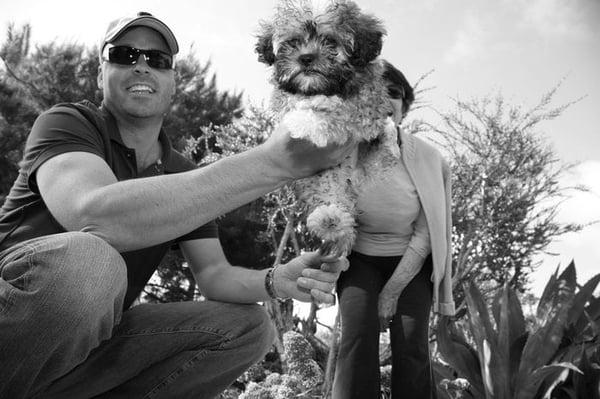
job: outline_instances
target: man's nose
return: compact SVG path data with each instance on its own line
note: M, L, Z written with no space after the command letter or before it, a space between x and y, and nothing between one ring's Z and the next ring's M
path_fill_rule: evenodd
M149 72L150 67L147 63L146 56L145 54L140 54L134 66L134 70L140 72L145 73Z

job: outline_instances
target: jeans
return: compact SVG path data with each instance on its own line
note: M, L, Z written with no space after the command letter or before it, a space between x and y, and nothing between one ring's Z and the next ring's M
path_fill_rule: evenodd
M350 268L340 276L337 287L341 317L341 341L336 367L333 391L333 399L378 399L380 394L378 294L391 276L401 257L373 257L354 252L349 257ZM390 325L390 341L392 352L392 398L429 399L435 397L435 389L432 378L428 339L429 317L432 304L432 294L433 286L430 278L432 271L431 256L428 256L420 272L403 291L398 301L396 313Z
M250 366L261 359L271 347L274 337L274 330L267 314L260 305L229 304L211 301L139 305L123 312L122 307L127 281L125 264L120 254L104 241L86 233L71 232L37 238L21 243L0 253L0 399L39 398L212 398L223 390Z

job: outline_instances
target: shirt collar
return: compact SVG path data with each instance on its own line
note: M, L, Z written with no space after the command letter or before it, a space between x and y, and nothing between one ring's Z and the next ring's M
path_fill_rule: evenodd
M173 149L171 142L169 138L162 127L161 128L158 138L162 148L162 154L161 161L166 171L171 171L177 168L172 164L172 158L171 153ZM114 116L102 102L100 109L106 120L110 139L124 147L128 147L124 143Z

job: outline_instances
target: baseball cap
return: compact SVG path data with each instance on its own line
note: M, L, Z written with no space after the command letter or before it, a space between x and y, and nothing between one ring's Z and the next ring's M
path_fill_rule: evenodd
M110 23L100 45L100 59L102 59L102 52L106 44L110 43L119 37L127 29L137 26L144 26L153 29L162 35L166 42L171 52L172 55L178 54L179 48L176 38L170 28L163 22L148 12L139 12L134 16L129 16L120 18L115 20Z

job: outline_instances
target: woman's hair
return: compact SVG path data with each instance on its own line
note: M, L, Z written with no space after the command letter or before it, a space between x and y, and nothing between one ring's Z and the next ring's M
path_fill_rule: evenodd
M403 115L407 112L414 101L414 93L413 89L407 80L403 73L386 60L383 60L383 64L384 70L382 75L385 80L390 98L395 99L402 99L403 103L402 109Z

